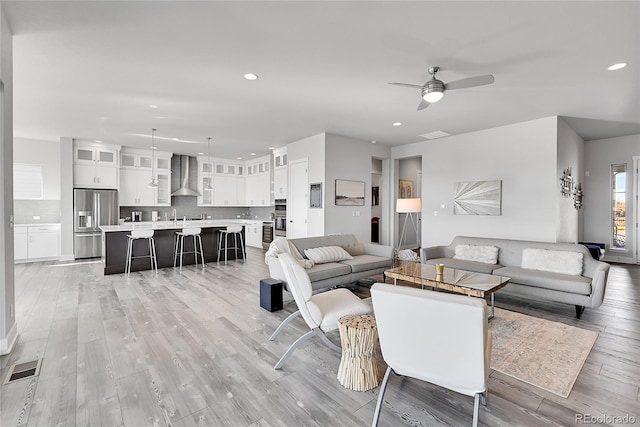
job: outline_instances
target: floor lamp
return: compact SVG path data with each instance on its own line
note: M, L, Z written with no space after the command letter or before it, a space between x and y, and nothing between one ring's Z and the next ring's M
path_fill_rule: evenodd
M422 210L420 198L405 198L403 199L397 199L397 204L396 211L399 213L405 213L406 215L398 247L400 249L402 246L407 226L407 220L410 221L416 234L418 246L420 246L420 234L418 230L418 215ZM415 219L413 218L415 213Z

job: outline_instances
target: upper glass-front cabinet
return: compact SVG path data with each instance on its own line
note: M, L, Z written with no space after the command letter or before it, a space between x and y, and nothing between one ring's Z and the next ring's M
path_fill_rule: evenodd
M117 150L114 150L105 148L86 146L76 146L74 149L74 163L79 164L88 164L90 163L99 164L103 166L117 166Z

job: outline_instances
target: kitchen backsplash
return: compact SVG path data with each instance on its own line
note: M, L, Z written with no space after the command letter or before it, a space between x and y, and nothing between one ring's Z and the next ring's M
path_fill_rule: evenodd
M168 218L172 218L172 213L175 207L178 219L185 217L190 218L201 218L203 213L206 218L211 217L211 219L229 219L238 218L266 220L270 219L270 214L274 212L274 207L258 207L254 208L238 207L198 207L195 202L196 197L173 197L172 198L173 205L170 207L120 207L120 218L131 220L131 211L142 211L142 221L152 221L151 212L156 210L159 214L159 220L164 221L166 212Z
M61 223L61 204L60 200L14 200L14 223L16 224Z

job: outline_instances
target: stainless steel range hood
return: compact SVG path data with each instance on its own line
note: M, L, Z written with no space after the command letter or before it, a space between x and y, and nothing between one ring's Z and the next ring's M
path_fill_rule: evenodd
M189 178L190 173L189 156L185 155L179 155L179 165L180 187L175 191L171 193L171 196L201 196L198 192L193 190L191 187L190 176ZM173 174L177 173L174 169Z

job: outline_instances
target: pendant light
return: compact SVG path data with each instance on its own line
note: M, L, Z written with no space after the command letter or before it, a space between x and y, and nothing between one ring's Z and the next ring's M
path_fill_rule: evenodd
M207 182L206 186L205 186L204 190L213 190L213 188L211 184L211 182L213 179L213 169L214 171L213 164L211 158L211 137L207 137L208 143L208 158L211 169L211 173L212 175Z
M154 136L156 129L152 127L152 144L151 148L152 152L151 163L152 164L151 171L151 179L148 185L149 188L158 188L158 183L157 183L154 171L155 161L155 157L154 155L156 147L155 144Z

